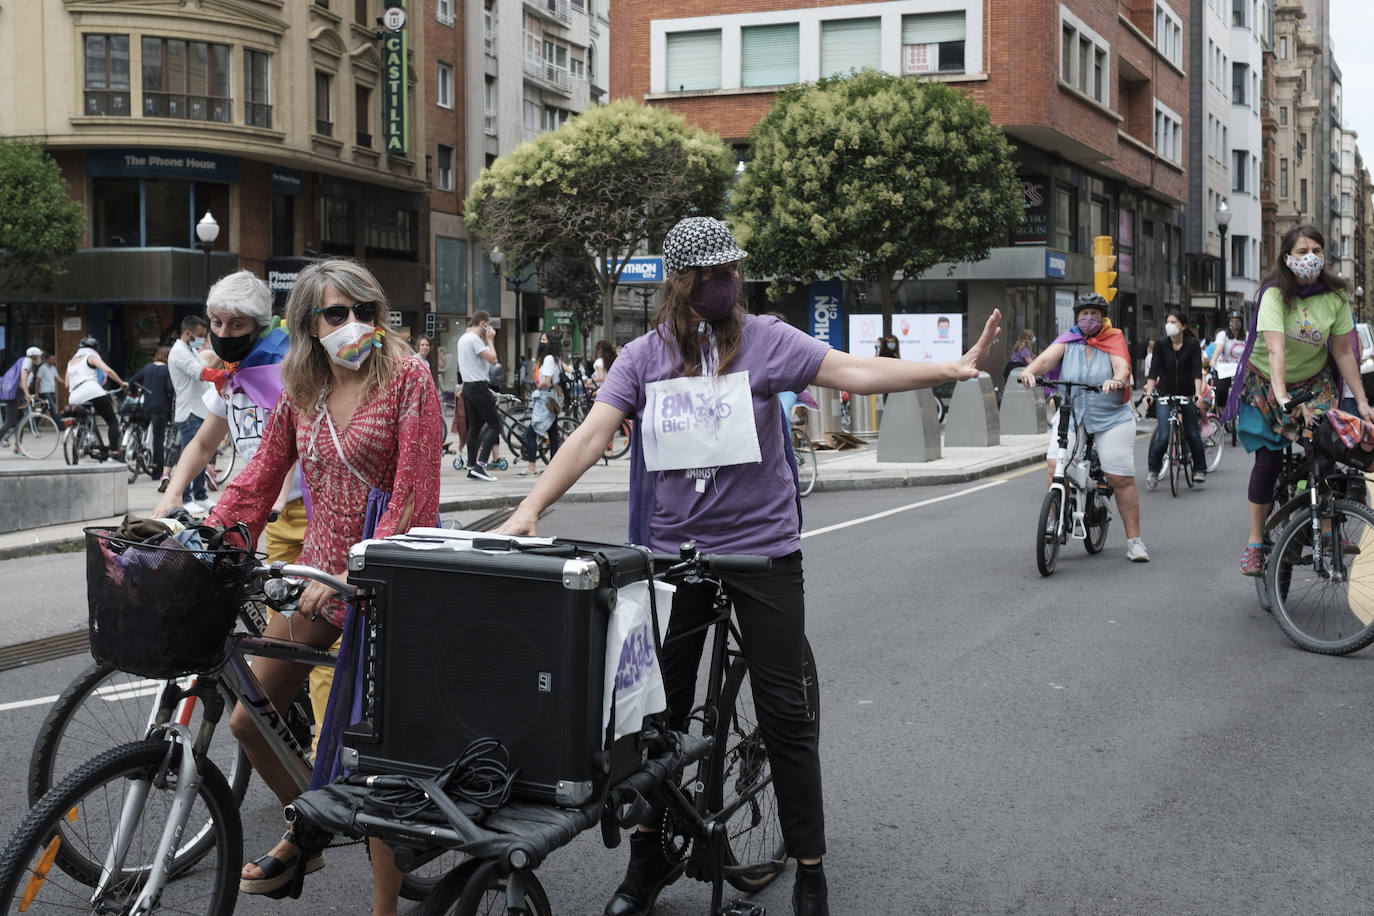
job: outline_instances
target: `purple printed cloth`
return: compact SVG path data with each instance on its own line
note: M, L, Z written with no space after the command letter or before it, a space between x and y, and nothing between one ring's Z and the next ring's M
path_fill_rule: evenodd
M651 472L645 468L642 437L647 384L677 376L678 352L653 330L624 346L598 393L598 399L636 417L637 433L633 438L630 490L630 541L664 552L675 552L682 541L694 539L702 552L755 554L780 558L800 548L800 510L793 461L790 457L790 437L776 399L781 392L803 390L814 377L831 347L772 317L746 315L739 353L726 372L747 371L761 461L713 468Z

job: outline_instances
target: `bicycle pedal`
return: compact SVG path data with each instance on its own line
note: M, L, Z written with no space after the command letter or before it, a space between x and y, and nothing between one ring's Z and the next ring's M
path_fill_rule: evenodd
M760 904L744 900L736 900L723 910L723 916L766 916L766 908Z

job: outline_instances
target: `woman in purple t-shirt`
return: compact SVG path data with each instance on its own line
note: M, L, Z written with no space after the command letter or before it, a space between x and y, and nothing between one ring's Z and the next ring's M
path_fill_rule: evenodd
M746 257L723 222L706 216L682 219L664 238L666 280L654 330L625 345L599 390L596 403L502 530L514 534L536 534L538 516L604 455L604 447L627 416L635 419L630 495L630 541L673 553L684 540L694 540L702 552L768 555L775 560L769 573L725 576L734 603L776 791L786 850L800 862L792 901L798 915L829 914L821 860L826 848L816 725L808 716L803 682L804 606L798 490L787 430L776 400L778 393L801 391L811 384L863 394L910 390L975 376L999 330L1000 313L994 310L976 344L957 361L934 363L852 356L835 349L774 318L748 315L740 305L739 261ZM710 615L709 594L681 587L675 596L663 666L672 726L682 728L691 705L704 634L673 640L673 634ZM660 890L681 875L682 863L668 860L653 827L642 827L632 836L630 869L605 911L608 916L647 913Z

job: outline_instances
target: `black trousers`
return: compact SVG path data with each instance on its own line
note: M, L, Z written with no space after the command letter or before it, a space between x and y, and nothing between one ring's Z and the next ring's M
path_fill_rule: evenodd
M113 399L110 395L103 395L87 403L87 407L93 410L107 425L109 448L111 453L118 452L120 443L120 427L117 413L114 406Z
M772 771L786 851L795 858L821 857L825 851L825 832L817 722L809 709L804 687L804 592L801 554L775 559L770 573L723 575L734 604L756 712ZM680 585L675 596L662 659L671 725L682 730L694 705L695 683L707 631L680 638L674 637L710 619L713 587Z
M467 458L468 466L472 467L479 463L485 464L499 435L500 420L488 382L482 381L473 381L463 383L462 394L465 404L468 429L466 442L468 453Z
M6 436L19 425L21 416L27 405L27 395L21 390L13 398L6 402L5 421L3 428L0 428L0 440Z

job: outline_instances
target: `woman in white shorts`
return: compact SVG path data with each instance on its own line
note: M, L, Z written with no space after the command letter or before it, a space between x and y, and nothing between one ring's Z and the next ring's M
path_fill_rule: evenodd
M1134 442L1136 435L1135 419L1129 396L1129 358L1123 334L1110 325L1107 302L1094 292L1079 296L1074 306L1075 327L1052 343L1021 372L1021 383L1029 388L1036 384L1036 376L1058 366L1060 380L1102 385L1102 392L1086 391L1074 395L1074 423L1070 425L1070 451L1079 425L1092 434L1102 469L1113 489L1127 538L1126 558L1135 562L1148 562L1149 557L1140 534L1139 496L1135 481ZM1052 439L1048 455L1052 477L1057 446L1057 424L1052 424Z

